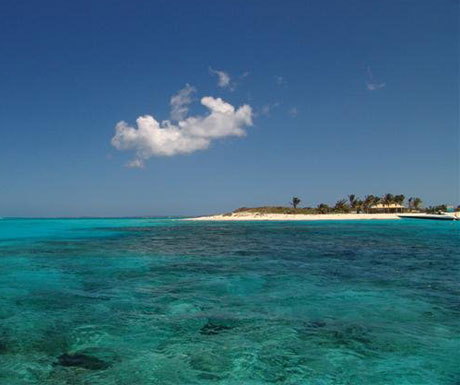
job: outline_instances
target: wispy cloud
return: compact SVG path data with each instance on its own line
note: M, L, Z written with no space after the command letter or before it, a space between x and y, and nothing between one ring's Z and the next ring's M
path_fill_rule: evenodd
M271 106L269 105L265 105L261 108L260 113L262 115L268 116L270 112L271 108Z
M284 77L280 76L276 76L275 79L276 84L280 86L285 85L286 85L286 81Z
M280 103L278 102L274 102L276 103L267 104L263 105L258 112L258 115L267 116L269 116L272 110L275 108L280 106Z
M189 106L192 102L192 96L196 91L195 87L193 87L188 84L176 94L172 96L170 100L171 112L171 119L175 121L179 121L184 119L187 115L189 111Z
M127 167L132 168L142 168L144 167L144 163L143 160L137 158L130 161L126 164Z
M217 76L217 86L226 89L230 91L235 91L238 86L239 86L243 79L247 78L250 74L249 70L242 73L242 74L235 77L231 76L228 72L221 70L217 70L210 67L209 68L210 75Z
M121 120L115 127L115 134L110 143L120 151L130 150L135 152L135 158L126 165L130 167L143 167L146 160L153 156L171 156L190 153L200 150L207 149L213 140L232 136L241 137L246 135L244 128L252 125L253 112L251 106L243 105L237 109L220 98L206 96L201 99L201 104L208 109L209 113L203 116L193 116L178 120L176 124L168 120L159 123L152 115L146 115L139 117L136 121L136 128ZM190 91L187 95L191 94L190 88L185 87ZM171 102L173 110L175 108Z
M293 107L288 110L288 114L293 118L297 117L298 113L298 109L295 107Z
M231 79L229 73L220 70L216 70L210 67L209 68L210 73L217 76L218 78L218 86L222 88L230 88L231 86Z
M386 83L381 83L376 81L369 65L367 68L367 74L366 85L368 90L371 91L375 91L385 87L386 85Z

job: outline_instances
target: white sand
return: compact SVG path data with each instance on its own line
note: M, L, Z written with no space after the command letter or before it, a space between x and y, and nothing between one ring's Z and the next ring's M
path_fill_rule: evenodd
M269 214L245 212L241 212L237 213L233 213L230 215L221 215L223 214L202 217L188 218L185 220L206 221L290 221L294 220L303 221L326 220L374 220L379 219L383 220L394 219L400 219L397 214L310 214L312 215L304 214Z

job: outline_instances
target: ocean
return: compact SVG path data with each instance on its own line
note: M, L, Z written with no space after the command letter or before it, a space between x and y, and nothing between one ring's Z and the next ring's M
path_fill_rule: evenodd
M93 385L194 384L431 385L460 385L460 222L426 221L421 220L306 222L196 222L157 218L134 219L0 219L0 385L52 384Z

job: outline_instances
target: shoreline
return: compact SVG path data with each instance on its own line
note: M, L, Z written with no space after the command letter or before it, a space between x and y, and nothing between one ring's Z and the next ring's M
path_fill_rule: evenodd
M400 220L401 218L396 214L385 213L369 214L291 214L274 214L258 213L248 212L250 213L240 212L241 213L221 214L188 218L182 219L189 221L307 221L336 220Z

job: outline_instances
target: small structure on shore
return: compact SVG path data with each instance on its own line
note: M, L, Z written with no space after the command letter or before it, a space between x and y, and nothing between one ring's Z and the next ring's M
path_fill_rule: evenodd
M396 203L392 203L388 204L379 203L369 207L369 213L401 213L406 212L408 211L406 207L400 204Z

